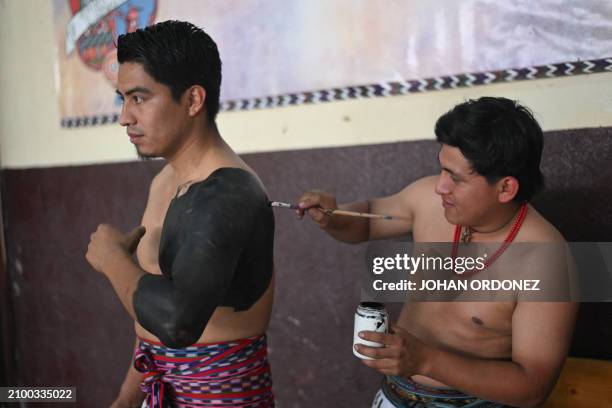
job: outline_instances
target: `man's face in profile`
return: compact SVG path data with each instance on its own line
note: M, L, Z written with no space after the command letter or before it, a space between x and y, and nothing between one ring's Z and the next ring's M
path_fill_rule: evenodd
M444 208L445 217L450 224L476 226L480 223L485 223L499 205L496 185L488 183L485 177L477 173L469 162L461 152L459 148L443 144L438 156L441 171L435 192L441 196L441 204Z
M186 104L183 97L178 102L173 99L169 87L158 82L145 71L142 63L126 62L120 65L118 73L117 92L123 99L123 105L119 121L121 125L127 127L127 132L131 142L135 145L138 154L141 158L160 157L169 157L175 153L185 132L187 112Z

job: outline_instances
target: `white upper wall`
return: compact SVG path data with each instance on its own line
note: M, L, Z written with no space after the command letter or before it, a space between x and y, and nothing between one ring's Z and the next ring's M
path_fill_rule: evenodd
M485 95L504 96L521 101L533 110L545 130L606 126L612 126L612 73L518 82L394 97L378 98L244 112L220 113L218 117L219 128L226 140L240 153L380 143L433 138L433 124L440 115L460 101ZM74 129L61 129L56 89L56 69L54 55L52 5L50 1L36 0L0 0L0 163L3 168L22 168L101 163L136 160L136 155L123 129L118 124Z

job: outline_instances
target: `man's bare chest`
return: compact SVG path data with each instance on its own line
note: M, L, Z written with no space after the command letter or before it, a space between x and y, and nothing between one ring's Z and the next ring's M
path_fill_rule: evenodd
M412 332L424 341L458 349L471 354L493 357L501 357L506 353L511 341L512 331L512 318L515 304L511 302L423 302L404 305L398 324Z
M146 233L142 239L137 250L137 258L140 265L143 269L150 273L157 274L161 274L159 263L159 250L164 220L173 196L165 193L163 196L155 197L151 197L143 215L142 224L146 229Z

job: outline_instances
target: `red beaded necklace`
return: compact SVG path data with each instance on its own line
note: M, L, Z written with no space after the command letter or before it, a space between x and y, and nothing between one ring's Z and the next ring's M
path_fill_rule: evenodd
M502 244L494 254L484 262L484 268L477 270L472 270L464 272L460 277L468 277L473 275L476 273L486 269L496 261L504 252L512 242L518 233L526 216L528 207L527 202L522 203L515 221L510 231ZM453 243L451 255L453 259L456 258L458 250L458 245L460 240L462 229L461 225L457 225L454 232Z

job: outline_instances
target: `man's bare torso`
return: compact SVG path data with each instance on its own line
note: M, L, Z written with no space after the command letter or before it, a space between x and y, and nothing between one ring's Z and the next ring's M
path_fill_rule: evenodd
M456 353L474 357L510 360L512 352L512 320L516 302L421 302L419 303L406 303L403 307L397 324L425 342ZM440 198L434 191L436 176L422 181L421 201L416 209L412 232L415 243L422 242L451 242L455 227L446 220ZM531 207L515 242L541 240L543 236L558 233ZM414 380L427 385L438 386L446 385L424 376L413 376ZM503 242L506 232L487 237L488 242Z
M160 241L163 223L167 211L171 201L177 194L177 184L171 168L167 165L156 177L151 186L149 198L142 220L142 224L146 229L146 233L140 242L136 253L138 261L142 269L153 274L161 274L158 259ZM196 343L204 343L226 341L249 337L264 333L268 327L272 306L274 286L274 277L264 295L248 310L239 312L229 307L217 307L200 338ZM221 167L239 167L252 172L244 163L237 162L219 163L220 164L202 172L198 180L204 179L215 169ZM139 337L156 341L160 341L157 337L142 327L139 323L135 322L136 333ZM204 269L201 273L207 273Z

